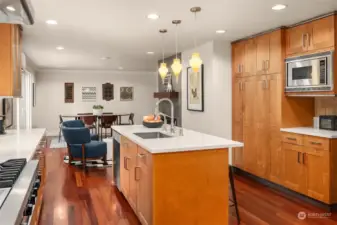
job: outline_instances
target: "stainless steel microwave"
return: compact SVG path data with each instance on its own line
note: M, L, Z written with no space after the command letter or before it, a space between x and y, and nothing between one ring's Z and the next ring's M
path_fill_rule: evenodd
M329 91L333 90L333 51L328 51L330 52L326 52L309 55L286 59L286 92L300 92L323 91Z

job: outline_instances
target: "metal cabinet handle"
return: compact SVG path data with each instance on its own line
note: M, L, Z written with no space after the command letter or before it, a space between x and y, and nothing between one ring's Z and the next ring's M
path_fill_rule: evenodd
M313 145L322 145L322 143L318 142L309 142Z
M269 68L269 60L266 60L266 70L270 69Z
M263 59L262 64L262 69L265 70L265 61Z
M131 158L125 157L124 158L124 168L127 170L129 170L128 164L128 160Z
M306 46L305 42L306 34L302 34L302 47L305 48Z
M302 162L305 166L305 154L307 153L303 153L302 156Z
M301 164L300 159L300 154L302 153L298 152L297 161L300 165Z
M239 63L238 66L238 73L241 73L241 69L240 71L241 68Z
M295 141L298 139L294 138L287 137L288 140Z
M124 157L124 162L123 166L124 164L124 169L127 170L126 165L126 157Z
M140 159L141 158L145 157L145 154L139 154L137 155Z
M137 176L138 173L136 172L141 168L139 167L135 167L135 175L134 179L137 181L141 180L140 179L140 176Z
M239 90L242 91L242 82L239 82Z
M308 32L306 35L308 42L308 46L312 45L311 44L310 37L311 36Z

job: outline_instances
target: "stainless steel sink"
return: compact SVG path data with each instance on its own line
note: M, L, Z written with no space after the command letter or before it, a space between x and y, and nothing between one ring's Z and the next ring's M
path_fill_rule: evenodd
M167 138L171 138L172 136L167 135L160 132L143 132L141 133L134 133L134 135L138 136L144 139L152 139Z

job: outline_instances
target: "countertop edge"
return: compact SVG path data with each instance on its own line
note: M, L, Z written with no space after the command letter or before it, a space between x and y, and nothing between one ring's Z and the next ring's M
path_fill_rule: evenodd
M293 129L300 129L303 127L300 127L296 128L281 128L280 131L285 132L298 134L312 136L325 138L332 139L337 139L337 134L333 135L334 134L327 134L317 133L317 131L320 131L314 128L311 128L316 130L316 132L305 131L295 130ZM326 131L325 129L324 131Z

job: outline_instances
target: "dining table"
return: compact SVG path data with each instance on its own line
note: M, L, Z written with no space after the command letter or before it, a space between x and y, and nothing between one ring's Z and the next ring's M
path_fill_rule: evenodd
M123 116L130 116L131 113L105 113L100 115L86 114L65 114L60 116L63 118L75 118L73 119L78 120L82 117L86 117L95 116L97 119L96 128L99 139L102 139L103 134L100 134L100 131L99 126L101 122L101 118L105 116L117 116L117 125L120 125Z

